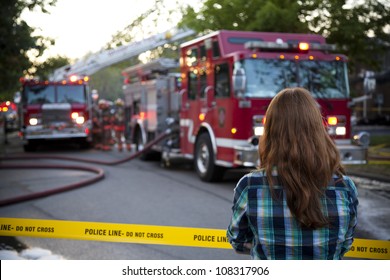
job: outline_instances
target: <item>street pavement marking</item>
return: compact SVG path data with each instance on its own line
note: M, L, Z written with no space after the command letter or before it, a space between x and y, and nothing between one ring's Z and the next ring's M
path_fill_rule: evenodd
M4 218L0 217L0 236L23 236L45 238L59 238L83 240L98 241L165 245L199 247L222 249L232 249L226 236L226 230L220 229L197 228L166 226L131 224L106 223L98 222L74 221L30 219L18 218ZM345 255L346 257L368 259L379 259L390 260L390 241L359 239L355 238L350 251Z

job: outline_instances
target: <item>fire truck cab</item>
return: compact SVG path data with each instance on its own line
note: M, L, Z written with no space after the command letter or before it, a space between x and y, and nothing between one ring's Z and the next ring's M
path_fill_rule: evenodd
M264 116L271 99L283 88L297 86L307 88L317 100L321 108L329 133L337 145L343 162L348 164L367 163L368 134L351 135L351 114L348 105L350 99L346 56L332 53L334 46L327 44L323 36L311 34L299 34L231 31L221 30L182 44L180 48L180 72L181 78L180 89L175 88L175 93L179 92L179 112L170 123L179 123L179 130L176 138L165 142L165 147L160 147L164 163L174 158L184 158L192 160L199 177L205 181L216 181L222 178L226 168L258 167L258 139L263 134ZM159 115L158 106L156 102L148 103L148 88L143 88L144 92L139 91L139 100L145 100L145 108L156 108L155 113ZM153 123L153 113L143 115L148 125ZM162 100L166 97L161 95L156 100ZM136 69L141 70L141 65Z
M45 142L55 140L66 140L80 143L83 146L88 146L92 140L91 133L91 119L92 101L87 81L89 77L84 77L70 76L68 80L56 81L41 81L33 79L21 79L22 88L21 90L19 108L20 122L20 130L23 141L25 151L32 151Z

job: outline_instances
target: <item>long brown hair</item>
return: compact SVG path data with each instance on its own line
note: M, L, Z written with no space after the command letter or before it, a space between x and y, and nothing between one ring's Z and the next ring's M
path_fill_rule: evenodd
M340 162L340 155L334 143L327 133L318 103L305 88L286 88L275 96L267 109L264 134L260 139L259 149L260 167L265 169L272 194L272 187L275 183L272 179L272 168L277 167L278 178L285 191L288 205L290 210L302 226L313 229L323 227L328 224L328 220L322 212L320 199L324 194L325 188L335 173L339 175L346 173Z

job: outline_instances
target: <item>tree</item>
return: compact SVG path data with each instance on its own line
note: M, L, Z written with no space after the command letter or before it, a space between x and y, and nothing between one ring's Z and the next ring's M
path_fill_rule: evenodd
M0 14L0 99L7 100L12 98L13 94L17 91L19 86L18 81L21 76L26 75L33 65L31 56L39 57L47 47L54 43L51 39L40 36L33 36L34 27L33 29L24 21L20 17L23 10L27 9L31 10L38 9L45 13L48 12L45 7L55 5L57 0L4 0L1 5Z
M390 47L390 4L384 0L369 0L357 1L335 0L301 0L297 1L279 0L205 0L199 11L188 5L183 11L183 18L179 25L191 28L201 33L222 29L257 31L290 32L310 32L324 35L330 43L336 44L340 52L344 53L349 56L352 73L360 63L374 69L378 69L382 55ZM345 2L358 3L353 5Z
M306 0L301 2L302 11L300 15L301 20L307 23L311 31L324 35L329 42L337 45L340 51L344 52L350 59L350 64L352 69L356 69L360 65L364 65L375 70L379 69L384 52L389 50L390 44L390 3L379 0L352 1L338 0ZM350 1L352 4L345 4Z
M36 70L34 74L36 76L43 80L47 80L49 79L51 74L57 69L63 66L70 64L70 59L66 57L61 56L57 56L55 57L51 57L47 59L43 62L38 64L35 66Z
M182 3L178 0L155 0L153 5L148 9L142 13L127 26L122 30L113 35L111 40L106 45L106 49L115 48L133 41L139 41L154 35L165 31L167 24L171 26L172 28L177 26L182 16L182 10L184 7ZM143 55L142 61L144 62L155 59L162 56L167 57L177 57L179 42L175 42L149 51ZM131 59L129 60L131 64L136 64L140 62L141 58L139 59ZM166 8L169 6L175 8ZM162 26L161 22L165 22Z
M179 25L189 27L201 33L222 29L235 30L260 31L291 32L305 32L309 29L297 18L301 8L296 1L285 0L205 0L199 11L190 5L183 9L183 18Z
M122 30L113 35L111 40L106 44L105 49L112 49L129 43L133 41L139 41L154 35L157 33L164 32L159 25L163 20L166 23L171 23L172 28L177 25L177 18L180 18L181 13L181 9L167 9L167 2L171 4L175 1L175 7L181 7L180 1L176 0L155 0L154 4L142 13L127 26ZM92 89L96 89L99 94L99 98L106 99L113 101L119 97L123 97L123 92L122 88L123 82L123 78L121 71L127 67L152 60L161 57L169 57L178 58L178 42L171 43L146 52L140 56L134 57L101 70L91 76L90 85Z
M119 63L119 64L108 67L97 72L91 77L90 84L90 89L97 89L100 99L104 99L114 101L123 95L122 84L123 86L123 77L120 72L126 67L123 63Z

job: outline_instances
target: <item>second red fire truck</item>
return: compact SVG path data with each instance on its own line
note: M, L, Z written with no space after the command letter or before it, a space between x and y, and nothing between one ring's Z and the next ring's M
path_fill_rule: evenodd
M84 146L88 146L92 140L91 129L92 100L88 85L88 77L81 77L74 75L60 81L41 81L33 79L21 79L22 87L20 94L19 107L20 129L25 151L33 151L40 145L55 140L63 140L76 142Z
M162 154L162 163L167 164L173 159L181 158L193 160L198 176L205 181L216 181L221 179L226 168L253 167L258 166L257 145L263 131L264 118L267 107L273 97L283 88L300 86L308 89L317 100L321 108L329 133L334 139L339 149L343 162L351 164L367 163L367 134L363 134L352 136L350 119L351 114L347 104L350 100L347 65L347 59L344 55L331 53L334 47L326 43L325 38L319 35L230 31L222 30L190 41L181 45L179 65L173 60L162 59L147 64L134 66L123 70L125 78L124 92L127 107L132 117L129 128L132 132L132 139L139 149L154 139L168 127L176 128L177 133L166 140L153 146L153 150Z

